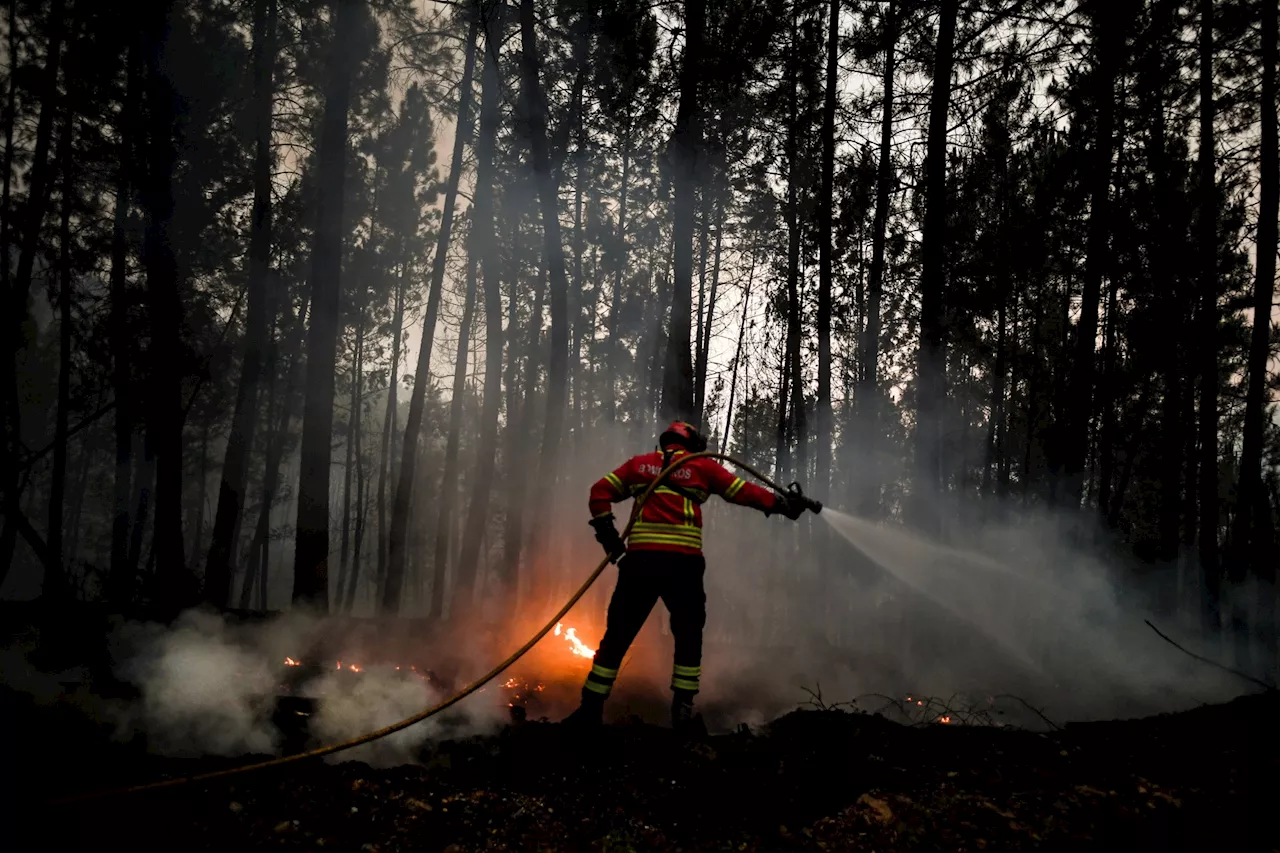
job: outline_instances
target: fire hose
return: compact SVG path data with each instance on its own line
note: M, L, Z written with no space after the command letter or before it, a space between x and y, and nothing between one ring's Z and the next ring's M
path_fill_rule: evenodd
M259 770L264 770L333 754L376 741L428 719L446 710L477 691L518 661L549 633L580 600L613 560L612 556L606 556L575 592L538 632L508 657L489 671L448 698L413 715L379 729L345 741L294 754L240 766L184 777L173 778L150 783L65 797L51 801L51 805L61 805L209 781ZM706 458L722 460L742 469L766 485L816 513L821 511L823 504L804 495L798 482L784 488L750 465L726 454L712 451L703 451L679 456L659 473L635 501L627 523L620 535L625 540L629 535L643 505L654 491L674 470L695 459Z

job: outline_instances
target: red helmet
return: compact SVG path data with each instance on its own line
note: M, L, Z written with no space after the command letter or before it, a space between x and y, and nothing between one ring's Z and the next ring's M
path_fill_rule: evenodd
M671 444L677 444L694 453L705 451L707 447L707 441L692 424L682 421L673 421L659 437L659 447L665 447Z

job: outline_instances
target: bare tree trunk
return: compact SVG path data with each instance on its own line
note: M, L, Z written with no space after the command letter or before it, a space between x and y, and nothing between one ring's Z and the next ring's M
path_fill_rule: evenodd
M364 0L333 0L331 6L334 26L329 80L326 85L319 151L317 218L311 254L311 323L307 339L305 396L302 433L292 597L294 606L327 614L329 606L329 493L336 351L340 331L341 271L343 256L343 210L349 101L352 79L356 71L354 33L365 10Z
M664 370L660 416L664 418L693 418L693 367L690 349L690 329L692 292L694 212L698 154L701 147L701 110L698 93L706 12L704 0L685 0L686 41L680 71L680 99L670 149L673 166L673 268L671 314Z
M544 263L538 273L533 305L528 327L525 347L522 389L518 406L519 424L508 462L511 501L508 506L504 544L505 571L513 596L517 593L520 561L524 543L526 503L533 448L533 432L535 425L534 407L538 373L537 353L540 341L548 277Z
M827 59L822 128L822 184L819 208L819 287L817 312L818 358L818 379L816 420L817 446L816 454L817 478L815 493L822 500L829 500L831 475L832 431L831 373L832 369L831 338L832 291L833 283L833 212L835 204L834 183L835 125L839 71L838 51L840 0L831 0L827 37Z
M894 110L894 83L898 29L896 0L889 0L884 12L883 24L884 52L881 129L878 156L876 194L872 239L872 256L866 289L865 322L860 342L861 372L858 384L856 406L862 441L873 463L868 468L858 504L862 513L870 515L877 511L880 503L880 475L877 461L880 434L878 368L881 331L881 306L885 274L886 243L890 198L894 176L892 160L892 141Z
M398 403L398 373L404 317L406 268L408 264L407 252L402 251L400 268L397 281L392 322L392 333L393 339L389 375L386 407L378 466L378 478L376 495L378 522L378 549L376 565L378 588L385 583L387 564L387 526L386 499L388 468L391 463L391 446L395 439L396 433L394 426Z
M114 422L115 440L114 509L112 527L111 556L107 598L118 608L127 604L132 597L134 583L133 570L128 561L129 548L135 409L131 364L134 347L129 327L127 271L128 249L128 220L134 181L138 89L140 76L138 44L136 38L130 40L126 56L126 89L121 109L120 140L116 175L110 275L110 316L109 331L112 354L112 382L115 400Z
M232 560L243 510L248 462L258 416L258 393L263 353L268 343L272 306L268 276L272 235L271 204L273 68L275 59L276 0L255 0L253 11L253 61L254 95L251 107L255 146L253 171L254 193L249 248L248 302L241 369L231 427L226 446L213 533L205 570L205 600L219 609L227 606L233 569Z
M493 163L500 118L500 46L503 29L500 21L486 21L486 53L482 76L482 88L472 229L469 247L474 263L479 263L482 276L486 335L484 389L475 471L458 563L451 612L465 614L473 600L477 574L477 565L489 516L489 505L498 454L498 417L502 399L503 329L500 265L494 249L496 237L493 210ZM516 329L513 323L508 333L514 337Z
M204 529L205 507L207 493L208 467L208 447L211 422L207 420L201 429L199 479L196 494L195 518L192 543L190 550L193 555L200 553Z
M621 143L621 181L619 191L619 206L617 240L618 244L618 261L614 274L610 308L607 324L608 353L606 363L606 387L604 396L605 416L609 425L617 422L617 392L623 348L617 338L619 318L622 307L623 276L628 261L627 230L628 200L631 160L631 129L629 125L623 132Z
M339 583L337 601L346 613L351 611L358 586L360 569L360 548L363 532L363 518L365 510L362 434L362 403L363 385L365 288L362 283L357 324L353 373L352 408L349 417L349 442L353 447L356 479L355 536L352 562L349 568L346 561L347 499L344 495L344 513L342 567L341 571L347 584ZM351 460L349 456L348 469L350 473ZM345 599L341 597L345 591Z
M475 252L470 252L467 264L464 307L459 329L443 472L438 501L438 512L434 553L432 595L428 617L433 623L441 618L444 610L446 577L454 505L458 497L458 458L466 383L471 327L474 321L477 290L477 258Z
M1110 188L1114 142L1115 106L1115 80L1122 57L1124 37L1113 3L1097 3L1091 11L1091 21L1097 52L1093 75L1096 110L1093 158L1089 177L1090 207L1084 280L1079 321L1076 327L1075 350L1069 387L1070 400L1065 431L1064 466L1067 504L1072 508L1078 508L1082 499L1088 451L1089 424L1093 411L1095 372L1095 355L1101 285L1109 252L1110 214Z
M61 174L61 209L59 233L59 267L60 279L58 297L59 321L59 365L57 385L57 405L52 473L48 511L47 553L42 594L47 601L56 601L66 598L69 593L63 548L69 423L72 334L72 302L71 217L72 208L74 115L68 106L64 113L58 148L59 170Z
M64 35L64 0L53 0L48 14L49 30L45 62L40 79L41 104L32 159L27 169L29 191L20 238L20 252L16 276L3 296L8 305L8 325L3 363L3 387L6 448L0 455L0 464L4 464L4 521L0 536L0 565L6 574L12 561L18 528L20 484L17 463L21 449L21 420L16 358L22 346L28 301L40 233L49 196L50 167L49 152L57 103L57 82ZM7 149L6 189L12 164L12 144ZM8 275L8 240L5 244L5 274ZM11 106L9 124L12 128L13 114ZM10 17L13 23L15 13L11 10ZM6 207L6 224L9 212Z
M916 490L919 495L922 527L936 534L940 522L932 502L941 492L943 485L941 445L947 388L945 375L947 338L944 305L945 296L947 224L946 219L946 185L948 122L954 54L954 39L958 9L958 0L943 0L935 49L925 172L925 211L922 236L921 306L915 446Z
M363 330L363 316L357 322L357 330L351 370L351 398L346 427L344 477L342 499L342 517L340 537L340 558L335 600L341 608L349 570L350 539L352 517L351 502L351 492L353 475L354 439L360 401L359 378L361 349Z
M287 357L288 371L274 432L268 436L264 464L261 505L250 552L250 558L241 592L240 608L248 608L260 561L262 574L258 579L261 586L260 607L266 608L266 583L265 576L270 530L270 515L281 477L281 466L294 408L294 395L302 379L304 362L302 356L306 336L308 303L304 301L299 312ZM275 358L280 346L276 344L270 348L268 375L271 379L270 390L275 391ZM292 313L286 301L284 313Z
M731 448L732 438L731 431L738 375L741 362L751 292L756 264L756 257L753 251L751 267L746 286L744 289L742 314L739 333L732 368L724 431L723 448Z
M1218 346L1219 311L1218 302L1219 285L1217 263L1218 243L1215 114L1213 67L1214 39L1214 0L1200 0L1199 69L1200 118L1198 153L1200 201L1199 220L1200 259L1199 296L1200 323L1198 344L1201 357L1199 424L1200 458L1198 547L1203 580L1205 631L1212 636L1220 629L1219 605L1221 581L1219 562L1218 423L1219 419L1218 400L1220 373ZM1238 622L1243 616L1237 607L1231 621ZM1231 578L1233 584L1243 580L1242 576Z
M172 240L174 201L173 182L177 157L176 120L181 106L169 76L168 39L175 10L172 0L151 3L144 39L149 123L148 172L142 201L147 214L143 253L147 283L150 342L148 357L150 364L147 429L156 464L155 517L152 552L157 566L157 595L162 610L173 613L199 599L198 583L185 563L182 529L182 475L183 415L180 330L183 324L183 309L179 287L179 278Z
M9 72L5 113L5 142L2 183L3 187L0 199L0 279L3 283L3 293L6 297L11 291L12 281L10 233L11 215L11 192L14 146L14 131L16 120L16 96L18 75ZM7 56L11 68L16 66L18 61L17 0L9 0L7 22Z
M430 361L452 228L458 186L462 170L464 142L471 132L471 104L479 17L473 14L469 26L459 102L457 127L440 228L433 265L421 343L402 447L402 456L397 487L394 493L388 545L388 568L379 609L384 615L398 612L405 573L408 519L427 389L430 383Z
M696 424L701 420L702 401L700 394L705 382L705 368L702 361L707 290L707 269L710 252L711 204L709 197L711 183L708 179L709 169L702 165L697 171L701 193L701 221L698 230L698 296L696 310L696 324L694 328L694 381L692 418Z
M557 185L551 171L546 139L546 100L541 86L533 0L521 0L522 57L521 62L522 99L527 119L533 171L539 197L545 242L544 261L549 281L550 347L548 362L546 414L538 472L538 483L554 486L566 407L568 342L567 296L568 286L560 227ZM541 552L546 525L544 520L551 504L545 501L538 504L539 513L532 532L530 551L535 559Z
M723 243L723 230L724 220L723 199L717 191L716 196L714 225L716 230L714 243L711 282L710 290L699 336L699 345L696 369L695 400L695 413L700 430L705 420L706 397L711 333L717 299Z
M1248 358L1248 379L1239 480L1239 499L1232 537L1242 572L1250 567L1261 583L1259 626L1268 666L1276 660L1275 590L1276 566L1274 555L1268 555L1270 516L1262 475L1266 388L1277 250L1277 221L1280 216L1280 159L1277 152L1277 30L1278 4L1262 3L1262 35L1260 163L1260 196L1257 231L1252 330Z

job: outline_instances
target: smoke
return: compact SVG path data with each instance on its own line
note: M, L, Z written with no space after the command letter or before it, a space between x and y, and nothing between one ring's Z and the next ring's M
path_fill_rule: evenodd
M117 677L137 688L138 699L113 706L117 739L142 735L150 752L167 755L221 755L268 754L280 752L285 737L280 720L304 724L309 745L331 744L372 731L419 712L443 698L440 689L428 683L423 670L406 660L403 664L367 662L380 656L374 644L338 621L290 614L269 622L235 625L212 613L191 610L170 626L126 624L112 639ZM431 738L494 732L504 719L502 710L482 700L439 720L419 724L371 744L329 757L337 761L357 760L384 766L412 762ZM296 702L281 712L276 705L280 695ZM337 654L332 662L307 656ZM304 664L295 668L285 664L286 657Z

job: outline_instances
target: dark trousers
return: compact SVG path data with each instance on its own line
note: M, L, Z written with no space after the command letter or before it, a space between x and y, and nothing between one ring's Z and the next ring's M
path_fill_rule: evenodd
M618 581L608 608L606 631L594 658L593 666L584 688L584 695L609 696L625 654L660 597L671 616L670 623L675 643L672 690L690 694L697 693L701 671L702 634L706 617L706 599L703 581L706 561L703 556L658 551L636 550L628 552L619 562Z

